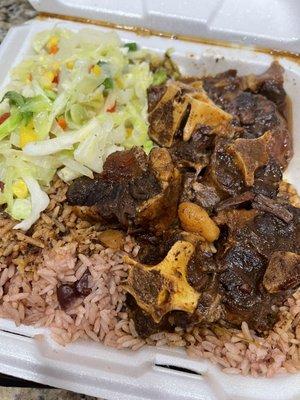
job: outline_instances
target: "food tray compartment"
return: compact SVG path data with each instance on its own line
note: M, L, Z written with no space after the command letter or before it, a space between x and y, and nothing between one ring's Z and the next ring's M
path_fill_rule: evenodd
M109 399L176 399L231 400L297 400L300 395L300 374L290 375L279 375L269 379L226 375L216 366L205 360L189 359L183 350L171 348L146 347L136 352L115 350L93 342L82 341L63 348L52 341L47 330L21 326L17 327L10 321L0 319L0 372L46 384ZM169 48L175 49L173 56L183 73L197 75L218 73L229 68L236 68L240 74L260 73L266 69L274 59L270 54L235 48L215 46L152 36L137 36L134 32L119 31L120 38L127 41L136 41L140 46L162 53ZM1 93L9 80L8 72L10 68L20 62L30 50L30 43L36 32L54 27L63 27L71 29L82 29L84 24L68 22L52 19L31 22L16 28L12 28L0 48L0 71ZM300 115L297 111L299 107L300 66L291 59L283 58L278 60L285 69L285 87L292 102L294 111L291 122L294 136L294 157L290 164L285 177L300 190ZM108 29L89 25L93 29Z
M127 2L125 7L123 0L103 0L99 1L91 0L29 0L35 9L40 12L57 13L61 15L100 20L117 24L151 29L162 32L169 32L175 35L184 35L224 41L228 41L249 46L253 45L290 52L299 52L300 40L299 28L300 8L297 0L253 0L249 1L245 0L238 1L234 0L217 0L203 1L183 0L175 2L171 0L164 1L158 0L138 0Z

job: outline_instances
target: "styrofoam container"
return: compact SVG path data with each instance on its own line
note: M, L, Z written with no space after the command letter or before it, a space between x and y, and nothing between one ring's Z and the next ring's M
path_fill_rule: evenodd
M78 342L63 348L52 341L47 330L23 326L17 327L10 320L0 320L0 372L53 386L107 399L192 400L300 400L300 374L282 374L270 379L245 377L225 374L216 366L205 360L189 359L182 349L146 347L136 352L112 349L90 341ZM141 37L132 32L119 30L119 34L122 39L128 41L136 41L141 46L162 53L169 48L174 48L174 58L180 67L183 73L192 75L213 74L235 67L240 74L257 73L263 72L273 60L272 55L247 49L223 47L164 38L155 36ZM85 24L49 19L47 20L35 20L10 30L0 48L0 92L9 81L9 70L23 59L30 51L30 43L36 32L57 26L77 30L82 29ZM278 58L285 71L285 88L292 101L294 111L292 117L294 141L294 157L286 172L286 178L300 190L300 116L299 110L300 66L297 62L287 58ZM169 2L147 1L136 1L134 8L144 4L160 10L155 28L159 29L162 19L168 22L171 17L163 15L163 11L174 12L173 18L181 21L175 33L188 33L189 19L186 15L187 9L184 5L193 4L199 12L198 2L184 1L172 9ZM103 8L97 11L97 16L104 18L106 14L112 18L104 9L104 5L111 6L110 11L117 17L116 22L121 21L124 15L124 22L135 21L130 10L120 13L116 3L125 7L124 2L103 1ZM46 1L46 11L58 11L48 8L53 4L66 13L74 3L69 0ZM89 16L90 9L99 3L92 0L81 0L75 3L81 6L81 16ZM299 44L300 35L296 28L297 36L290 37L289 30L281 32L287 44ZM231 1L213 2L224 9ZM280 42L283 47L283 41L273 37L273 48ZM299 11L296 1L285 1L286 5L291 4ZM33 3L41 10L41 1L34 0ZM285 3L273 0L271 4ZM170 32L173 25L169 22L168 28ZM108 29L96 26L92 29ZM206 1L206 7L210 8L211 4ZM144 15L147 21L147 14L144 7ZM186 22L182 24L181 14ZM189 10L191 18L195 14ZM155 25L152 15L151 24ZM252 41L248 38L248 46Z

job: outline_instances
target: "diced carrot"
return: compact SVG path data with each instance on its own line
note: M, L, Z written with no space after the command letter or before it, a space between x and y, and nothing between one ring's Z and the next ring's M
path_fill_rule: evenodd
M54 46L51 46L49 50L49 54L55 54L57 53L59 49L57 45L52 45Z
M0 125L4 122L5 122L6 119L10 117L10 113L8 112L4 113L0 116Z
M64 117L59 117L57 120L57 122L62 129L65 130L67 129L67 123Z
M59 41L59 37L56 36L52 36L48 41L47 46L46 44L47 49L49 49L53 46L57 45Z
M116 101L111 107L107 109L107 113L108 112L112 113L116 111Z

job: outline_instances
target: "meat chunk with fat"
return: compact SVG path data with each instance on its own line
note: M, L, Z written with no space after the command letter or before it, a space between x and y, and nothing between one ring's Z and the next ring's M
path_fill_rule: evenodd
M278 313L277 309L283 302L285 297L280 295L272 296L267 293L262 294L258 293L255 302L252 307L246 308L240 307L236 307L229 302L225 305L226 307L225 321L231 325L235 325L238 329L244 321L247 322L248 326L252 329L256 330L257 332L262 333L269 331L274 325L278 319Z
M177 207L181 189L181 175L179 171L175 166L167 149L159 148L154 148L149 155L149 163L150 175L152 173L160 186L160 190L158 194L148 198L139 204L135 218L135 225L146 227L157 234L165 231L170 227L177 215ZM140 181L138 185L144 185L144 181ZM149 192L146 187L147 194Z
M212 152L213 146L213 140L214 138L209 127L205 126L201 126L193 132L191 137L188 141L184 141L179 139L173 142L173 144L170 149L171 154L174 161L179 167L184 167L193 168L199 173L204 167L208 165L210 160L210 156Z
M270 199L275 199L278 193L279 187L282 177L282 171L278 164L272 159L270 159L267 164L260 167L255 168L253 184L250 188L244 188L245 191L240 192L243 188L241 184L241 190L236 190L237 193L231 192L231 197L227 197L223 185L223 192L217 191L215 187L220 187L219 181L217 181L218 175L213 175L215 179L210 181L208 175L202 184L201 182L191 183L192 178L191 177L184 187L182 196L186 198L191 197L192 201L197 202L204 207L213 207L217 212L223 209L236 208L243 208L256 198L256 195L261 195ZM228 170L234 180L237 175L239 180L241 176L237 170L235 164L231 164L236 169ZM222 162L222 158L217 165L220 169L221 174L226 174L226 169L221 170ZM262 209L262 203L258 204ZM225 197L221 202L220 199ZM208 201L204 200L208 197ZM200 198L198 199L200 192Z
M253 193L257 194L261 194L270 198L276 198L279 189L279 185L282 179L282 170L277 162L272 158L271 158L268 163L264 166L257 168L255 172L253 188L252 189Z
M250 245L238 242L226 250L225 254L220 260L225 270L220 276L220 282L224 291L224 297L223 301L226 308L226 321L239 325L245 320L253 328L260 331L264 331L272 326L276 318L276 313L272 310L273 303L268 294L260 288L262 280L266 267L266 260ZM257 318L259 314L262 318Z
M236 236L239 235L244 240L243 232L259 213L257 210L249 209L251 210L241 209L226 209L220 211L214 218L215 222L224 230L223 228L226 227L228 230L226 237L226 242L236 242ZM225 244L221 243L223 245Z
M276 195L282 171L286 166L292 155L292 147L291 136L287 128L286 122L276 109L275 104L271 103L270 108L274 109L275 117L269 116L269 110L263 112L262 122L259 115L259 111L251 108L251 101L247 111L247 104L242 102L241 108L246 114L241 121L246 121L250 124L246 126L241 123L243 129L245 129L239 138L231 140L219 138L215 141L215 147L211 157L211 160L204 177L204 181L211 182L224 199L230 196L235 196L243 192L248 188L254 187L254 192L270 194L272 198ZM250 93L244 93L243 96L254 96ZM249 130L253 131L253 135L248 136ZM238 102L241 96L238 96L235 101ZM265 124L265 117L269 122ZM263 99L264 102L269 100Z
M284 110L286 105L286 93L283 86L284 80L284 68L275 60L268 69L261 74L257 75L252 74L239 77L236 70L229 70L218 74L214 76L207 76L202 79L204 88L210 98L217 104L226 110L227 108L236 97L243 92L247 91L256 94L260 94L275 103L280 112L284 114Z
M224 139L220 138L216 141L213 154L212 155L210 164L206 171L203 181L203 184L207 183L215 187L220 197L221 198L225 198L239 194L245 191L246 189L242 172L238 167L229 149L231 144L232 143Z
M215 219L216 223L220 226L227 226L229 230L230 243L241 242L247 243L257 250L263 257L269 259L274 252L279 251L285 251L289 252L300 253L300 209L287 205L286 209L292 216L292 220L286 221L275 215L270 211L264 211L256 209L244 210L224 210L219 212Z
M149 130L149 136L161 146L170 147L173 142L177 132L180 128L181 122L187 113L187 109L188 105L187 100L181 97L181 89L175 83L171 83L165 86L165 91L162 97L158 99L155 105L152 99L155 99L155 95L148 91L148 97L150 100L149 116L148 117L150 125ZM157 91L154 87L152 90Z
M162 93L162 89L158 89L154 87L148 91L149 107L149 137L162 146L171 147L177 137L182 136L183 141L188 142L197 129L202 126L209 127L212 134L228 137L233 135L231 124L232 116L213 103L209 98L203 89L201 81L196 81L189 84L176 81L168 81L165 86L165 90L160 97L158 90ZM153 103L157 100L156 104Z
M243 77L243 83L245 87L255 93L258 93L264 96L276 104L280 112L284 113L286 105L286 94L285 90L283 86L284 80L284 70L282 66L276 61L271 64L271 65L266 71L259 75L253 75L253 74Z
M287 223L275 216L269 213L260 213L249 227L253 245L257 248L259 252L269 258L274 251L289 251L299 253L300 251L300 225L294 221Z
M212 77L207 77L203 78L203 86L212 100L226 111L234 116L233 123L242 130L236 132L237 140L234 140L231 146L231 153L237 158L237 163L243 172L245 172L245 167L250 167L250 160L253 159L253 154L256 154L256 168L252 167L253 172L250 177L245 175L245 182L249 187L253 182L253 174L257 168L265 166L272 158L283 170L287 165L292 155L292 139L291 134L288 129L287 123L281 113L283 107L285 103L286 96L283 86L283 69L276 61L266 72L258 76L252 75L239 78L235 71L230 70ZM268 140L256 141L252 143L251 139L257 139L264 135L268 135Z
M194 173L186 173L183 177L183 188L180 200L180 202L190 202L195 203L206 209L206 210L211 211L218 204L220 200L220 196L217 191L215 187L208 181L204 181L202 184L202 180L197 178Z
M299 283L300 224L300 210L286 205L288 212L292 215L292 219L284 220L271 211L252 210L222 210L215 219L222 231L225 224L230 232L219 242L217 255L218 261L225 269L220 275L220 281L223 291L226 314L225 319L229 322L239 325L244 319L249 325L260 332L271 328L276 320L277 313L273 306L282 304L283 300L290 294L290 288L295 288Z
M108 222L118 221L125 228L144 227L157 232L164 231L171 224L177 213L177 203L179 196L181 180L179 171L175 167L167 149L154 148L148 157L141 148L134 148L128 151L116 152L109 156L104 164L103 172L94 179L84 177L76 179L71 185L67 194L67 201L73 205L96 207L101 218Z
M277 106L285 102L285 92L283 88L283 68L277 63L273 63L265 73L257 76L252 75L239 77L235 70L230 70L212 77L208 76L198 80L192 79L186 79L182 82L169 81L165 86L154 87L148 91L149 105L150 137L161 145L171 147L171 152L175 163L182 167L195 168L198 173L209 164L205 182L211 182L223 199L234 196L255 185L256 173L258 173L257 181L261 181L262 172L269 164L276 163L281 170L285 168L292 155L292 139L285 120ZM220 113L220 108L224 110L225 114Z
M241 92L230 104L228 107L228 112L235 116L241 127L243 126L242 137L250 139L257 138L267 131L275 128L281 124L281 116L278 111L276 105L261 95L257 95L249 92Z
M287 122L279 112L275 104L271 101L260 95L256 95L247 92L243 92L233 100L228 109L228 112L234 115L243 131L241 132L240 137L244 139L256 139L265 134L268 130L271 135L271 140L269 145L268 152L284 169L290 160L292 155L292 139L291 134L288 129ZM250 141L245 143L251 144Z
M263 284L267 291L271 293L275 293L284 290L297 288L300 284L300 254L289 252L278 251L273 253L269 261L269 263L263 278Z
M237 74L236 70L231 69L213 76L207 76L203 78L203 87L212 101L221 107L226 110L228 106L233 100L241 91L242 85L242 79Z

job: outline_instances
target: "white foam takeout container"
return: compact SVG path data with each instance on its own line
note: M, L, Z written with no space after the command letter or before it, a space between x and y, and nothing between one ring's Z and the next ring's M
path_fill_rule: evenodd
M109 399L220 400L300 400L300 374L276 376L270 379L245 377L225 374L216 366L205 360L189 359L182 349L146 347L137 352L115 350L90 341L78 342L63 348L52 341L47 330L23 326L17 327L10 320L0 320L0 372L49 385ZM81 0L30 0L38 10L90 18L91 17L129 25L147 26L153 29L216 39L227 39L249 45L254 43L273 48L300 52L300 29L299 22L300 4L295 1L256 0L251 2L231 0L205 2L199 1L181 1L137 0L133 2L111 1ZM240 47L232 48L171 39L154 36L138 36L132 32L119 30L120 37L127 41L135 41L141 46L162 53L169 48L174 48L174 57L183 72L192 75L221 72L229 68L236 68L240 74L260 73L266 69L274 59L271 55ZM53 19L34 20L10 30L0 48L0 92L8 82L10 68L20 62L30 51L30 43L36 32L58 26L76 30L84 28L84 24ZM292 117L294 141L294 157L286 172L286 178L300 190L300 116L299 110L300 65L290 59L277 57L285 70L285 88L292 101L294 113ZM267 12L268 30L266 34L266 23L260 15ZM101 27L88 25L92 29L109 29ZM284 30L281 23L284 17Z

